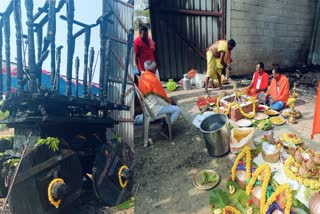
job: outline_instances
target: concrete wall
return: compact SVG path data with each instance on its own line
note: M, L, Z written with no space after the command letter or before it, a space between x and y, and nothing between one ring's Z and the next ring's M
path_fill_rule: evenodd
M229 30L228 35L236 41L237 45L232 54L233 62L232 66L235 74L253 73L256 62L261 61L265 63L266 69L270 69L273 64L278 64L282 67L294 66L298 63L307 63L308 54L309 52L316 12L317 4L318 0L232 0L227 12L230 25L227 29Z

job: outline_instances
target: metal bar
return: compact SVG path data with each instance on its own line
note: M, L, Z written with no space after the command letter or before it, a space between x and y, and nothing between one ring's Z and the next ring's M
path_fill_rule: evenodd
M121 0L116 0L116 2L120 3L127 6L131 8L134 8L134 6Z
M67 40L68 45L67 54L67 78L66 91L66 95L69 96L72 94L71 91L71 86L72 72L72 68L75 42L73 36L73 30L74 12L75 8L74 7L74 0L68 0L67 5L67 27L68 25Z
M118 14L116 13L114 9L109 2L110 1L106 1L107 4L111 10L112 11L119 22L120 24L127 33L129 32L125 25L122 21Z
M100 63L99 82L99 100L102 101L103 95L104 76L105 68L106 50L106 34L107 26L104 20L105 19L100 19Z
M76 78L75 94L76 98L77 97L79 96L78 92L79 84L79 73L80 61L78 56L77 55L75 62Z
M83 96L86 97L88 96L87 84L88 70L88 55L90 42L90 38L91 32L90 28L86 28L85 34L84 47L84 65L83 82Z
M23 83L22 85L23 77L23 72L22 53L22 33L21 28L22 30L21 21L21 13L20 15L21 8L21 4L20 0L14 0L14 5L13 3L14 9L14 17L15 23L16 39L16 43L17 59L16 57L17 63L17 91L21 92L23 89Z
M226 12L225 7L225 0L221 0L221 14L222 12L221 21L221 30L220 28L221 32L221 39L225 39L225 16L226 18L225 14L225 10Z
M3 20L1 17L0 22L0 69L1 67L0 74L0 100L2 100L3 90L3 80L2 65L3 57L2 53L3 45Z
M108 94L107 88L108 90L108 78L110 70L110 56L111 44L110 39L107 39L106 46L106 58L105 58L106 60L104 76L103 93L103 105L107 103Z
M110 48L111 52L114 56L119 64L122 68L123 70L125 67L125 66L119 57L115 52L114 49L111 48L111 50Z
M129 30L128 38L127 51L127 55L125 61L124 77L122 85L121 102L121 104L124 104L125 102L125 95L127 79L128 70L131 52L131 51L133 44L133 40L134 30L132 29Z
M89 95L91 98L92 90L91 92L92 84L92 79L93 69L94 55L95 53L93 47L91 47L89 55L89 66L88 70L89 76L89 80L88 87Z
M27 13L27 17L28 37L28 66L30 77L28 88L30 92L36 92L37 90L36 75L35 54L34 38L33 23L33 0L25 0L25 4Z
M49 4L48 13L48 21L47 34L47 38L50 42L50 54L51 62L50 60L51 76L50 74L51 80L51 88L54 84L55 74L56 73L55 66L55 51L56 47L55 43L56 27L56 10L55 6L56 4L56 0L48 0Z
M6 63L5 61L6 73L6 84L7 90L6 88L7 93L6 97L7 96L11 93L11 68L10 64L11 60L10 55L10 17L6 16L3 17L4 24L4 28L5 46L5 57Z
M223 16L223 13L217 12L206 11L196 10L177 9L167 8L153 8L153 10L154 10L161 13L166 13L180 14L187 15L204 16L208 16L219 17Z
M53 86L53 89L56 89L60 94L60 73L61 57L61 50L63 47L64 46L60 46L56 48L56 65L57 63L56 68L56 77L55 86Z

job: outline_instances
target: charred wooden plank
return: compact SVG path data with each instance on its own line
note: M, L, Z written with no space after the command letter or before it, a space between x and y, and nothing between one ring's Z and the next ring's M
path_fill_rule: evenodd
M16 40L16 45L17 59L16 57L17 63L17 91L22 91L23 89L22 80L23 82L23 72L22 53L22 34L21 15L20 13L21 9L21 4L20 0L14 0L13 3L14 1L13 7L14 5L14 18L15 22Z
M6 64L5 62L6 72L6 84L7 90L6 88L7 93L6 97L10 95L11 91L11 68L10 61L11 63L10 52L10 17L6 16L3 17L4 24L4 28L5 46L5 56Z
M89 81L88 88L90 98L92 94L91 88L92 86L92 79L93 69L94 55L94 51L93 47L91 47L89 55L89 66L88 70L89 76Z
M80 62L79 57L76 57L75 63L76 77L76 81L75 92L75 96L78 97L79 93L78 95L79 80L79 72Z

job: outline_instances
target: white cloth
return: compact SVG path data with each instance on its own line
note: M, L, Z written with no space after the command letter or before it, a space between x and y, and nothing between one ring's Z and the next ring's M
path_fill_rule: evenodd
M259 76L257 81L256 88L256 89L260 89L260 86L262 78L263 77Z

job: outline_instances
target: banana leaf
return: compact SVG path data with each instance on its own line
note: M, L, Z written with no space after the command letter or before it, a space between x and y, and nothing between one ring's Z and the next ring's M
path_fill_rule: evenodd
M134 200L135 199L131 198L130 199L122 203L117 206L117 209L122 210L127 209L133 206L134 206Z
M310 213L309 209L296 198L294 197L292 197L292 203L293 207L298 208L300 209L298 210L302 210L306 213ZM297 213L301 214L299 213L303 214L303 212L297 212Z
M230 204L230 200L229 193L226 192L220 189L212 189L214 190L210 190L209 195L210 193L210 205L214 204L214 209L221 208L222 210L225 206Z

